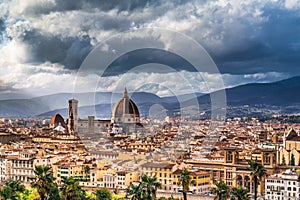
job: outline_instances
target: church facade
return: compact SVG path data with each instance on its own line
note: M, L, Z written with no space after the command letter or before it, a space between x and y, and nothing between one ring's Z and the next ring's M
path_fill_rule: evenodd
M51 118L50 123L50 128L55 128L60 125L66 128L69 134L75 134L73 133L84 134L89 134L105 132L110 132L114 134L135 132L143 127L140 122L140 116L139 111L137 106L134 102L129 96L126 87L122 97L114 106L111 115L111 119L97 119L93 116L88 116L88 119L80 119L78 115L78 100L74 99L70 99L68 102L68 119L65 125L64 120L60 114L56 114Z
M291 128L284 134L283 139L283 147L282 145L279 149L279 161L281 165L289 165L300 166L300 132L292 128Z

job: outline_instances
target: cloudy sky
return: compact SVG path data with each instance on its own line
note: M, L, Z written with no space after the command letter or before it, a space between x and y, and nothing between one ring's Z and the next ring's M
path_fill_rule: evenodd
M84 91L115 91L118 85L123 84L125 79L129 91L139 91L152 92L162 96L195 92L209 92L203 81L210 82L210 90L220 89L217 83L214 88L214 81L217 74L206 70L201 71L193 70L179 58L170 54L155 56L155 51L150 57L148 52L127 55L114 61L115 71L103 77L97 72L82 76L77 73L88 54L100 43L117 34L133 30L148 28L162 28L182 34L200 44L208 53L216 65L222 77L225 87L231 87L242 84L254 82L271 82L299 75L300 51L300 1L296 0L221 0L193 1L137 0L125 1L111 0L107 1L97 0L82 1L64 0L1 0L0 8L0 99L15 97L36 96L61 92L73 92L76 81L81 80L80 85L84 85ZM131 72L124 72L122 68L132 64L144 66ZM163 43L162 48L166 50L166 41L159 38L157 43ZM168 38L168 42L181 43L175 38ZM197 57L197 52L189 51L192 56ZM148 57L139 63L140 57ZM178 77L189 83L184 84ZM132 39L132 43L141 41ZM161 64L150 64L154 62Z

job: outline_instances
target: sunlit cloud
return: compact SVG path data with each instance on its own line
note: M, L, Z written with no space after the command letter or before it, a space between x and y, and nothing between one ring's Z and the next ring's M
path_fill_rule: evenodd
M222 74L225 87L232 87L246 83L259 82L271 82L298 75L300 71L299 65L300 61L299 55L300 29L298 25L300 16L300 6L298 0L272 1L267 0L259 1L216 0L212 1L125 1L87 1L53 0L49 1L43 0L5 0L0 2L0 25L1 29L0 62L0 81L1 91L27 91L34 95L40 95L61 92L72 92L77 71L85 57L100 42L116 34L145 27L157 27L180 32L195 40L205 48L212 57ZM120 80L126 76L136 80L128 83L128 87L134 90L141 88L162 96L170 95L170 91L163 89L173 87L176 93L207 92L207 88L201 84L201 78L206 77L207 81L213 81L214 74L191 72L193 71L184 70L173 74L168 72L168 79L157 73L145 72L137 74L124 74L103 78L96 75L88 77L84 83L86 90L114 91ZM184 86L175 79L176 74L189 80L194 80ZM138 77L142 77L145 82L153 83L153 87L142 88L143 82ZM166 48L172 44L175 38L169 38L164 44ZM99 80L99 85L94 87L92 80ZM215 90L220 88L211 88Z

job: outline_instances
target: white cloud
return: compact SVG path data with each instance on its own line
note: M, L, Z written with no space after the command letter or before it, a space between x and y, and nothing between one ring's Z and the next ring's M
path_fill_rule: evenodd
M285 7L285 8L290 9L296 9L300 7L300 3L299 0L285 0L285 5L284 3Z
M275 72L269 72L267 73L263 73L249 74L245 74L244 77L246 79L253 80L256 81L254 80L262 81L260 80L265 81L266 81L274 79L279 79L288 78L287 75L281 73Z
M270 20L275 16L284 19L277 11L296 11L291 14L296 20L299 7L299 1L295 0L275 1L265 0L261 1L245 0L190 1L179 4L168 1L163 1L141 7L137 9L121 9L117 6L107 9L103 9L105 2L100 2L98 6L88 6L88 2L81 3L75 2L72 8L65 1L45 0L4 0L0 5L0 14L5 22L5 30L10 39L5 45L0 46L0 83L15 89L24 89L36 93L42 94L68 91L72 91L76 71L67 69L63 63L64 59L79 58L85 54L88 45L94 46L99 42L123 31L145 27L158 27L180 32L196 40L216 56L231 55L226 61L245 59L240 65L250 60L260 60L255 56L247 55L267 46L267 53L272 52L272 45L277 46L297 43L293 41L288 42L277 40L264 41L277 32L272 29L266 29L265 26L272 27ZM150 91L163 96L170 95L173 90L177 93L207 92L206 85L200 81L204 78L211 83L212 90L216 90L213 83L215 74L186 72L185 71L163 74L143 72L138 74L134 73L111 77L99 78L96 74L82 79L82 90L93 90L114 91L124 78L129 80L127 84L132 91L148 83L159 84L154 87L148 87ZM229 72L239 74L239 70L243 71L240 76L227 73L222 76L226 87L252 82L263 82L274 81L289 77L288 74L270 65L266 73L258 73L250 74L245 67L236 68ZM52 64L45 55L58 53L66 55L60 60L55 58ZM46 45L51 45L52 37L59 39L59 49L50 50ZM164 39L166 49L172 45L180 45L180 41L174 42L174 38ZM41 43L47 47L39 49L45 53L33 51ZM85 36L89 37L88 41L80 46L77 41L82 41ZM283 40L290 37L282 32L278 34ZM294 27L279 27L280 30L288 30ZM248 58L240 58L244 51ZM99 80L99 87L95 86L94 82ZM28 35L32 32L39 34L33 35ZM68 68L76 69L76 65ZM250 53L246 50L253 48ZM77 50L84 48L84 52ZM43 59L36 59L39 55ZM182 78L178 82L178 75ZM108 50L108 46L102 50ZM258 47L252 48L259 43Z
M0 67L2 68L8 65L23 63L24 63L30 60L31 56L31 55L28 50L28 46L20 41L13 40L6 44L6 45L1 47L0 50L0 55L1 53L0 60Z
M116 8L108 11L103 11L96 8L73 10L61 12L55 10L46 14L40 15L33 15L34 9L47 10L55 9L55 1L24 1L16 0L8 3L9 17L10 24L13 28L16 19L23 17L23 24L30 24L30 28L39 30L43 34L49 34L59 36L64 38L69 37L80 37L84 35L88 35L99 42L114 34L127 30L133 27L159 27L182 32L189 35L210 48L221 51L237 46L241 46L249 38L259 36L259 26L268 19L262 15L264 6L268 5L269 1L262 1L258 3L251 0L241 2L239 1L224 1L222 0L205 2L195 1L178 5L168 2L164 2L157 6L151 6L145 7L141 10L125 11L119 11ZM20 37L15 34L14 37Z
M74 75L68 74L58 75L50 73L40 73L30 76L28 80L21 84L15 86L21 86L30 90L37 90L42 88L53 93L65 90L79 92L93 92L97 91L118 93L123 91L125 84L129 91L151 92L160 96L167 96L191 93L199 92L204 93L211 91L219 90L224 88L217 88L220 84L216 82L216 77L217 75L205 73L180 71L182 72L175 72L163 74L155 73L127 73L119 76L101 77L94 74L78 79L81 81L74 84L81 88L74 88L70 87L74 81ZM276 80L280 80L288 76L277 74L268 73L264 75L260 74L248 75L250 76L224 74L222 77L226 88L227 87L232 87L242 84L258 82L268 82ZM32 83L36 86L36 88L26 84ZM52 80L57 80L54 82L50 81ZM207 87L211 85L211 89Z

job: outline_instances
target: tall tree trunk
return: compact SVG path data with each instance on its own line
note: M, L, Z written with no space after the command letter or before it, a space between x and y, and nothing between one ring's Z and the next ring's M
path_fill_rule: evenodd
M183 191L183 200L187 200L187 193Z
M257 195L258 185L258 181L257 176L254 176L254 200L257 200Z

